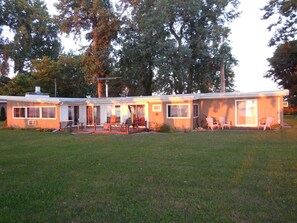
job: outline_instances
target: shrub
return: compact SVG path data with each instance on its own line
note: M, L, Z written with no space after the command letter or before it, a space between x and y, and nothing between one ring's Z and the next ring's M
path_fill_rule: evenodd
M273 124L271 127L272 130L279 130L283 127L279 124Z
M284 115L290 115L297 114L297 106L288 106L290 107L285 107L284 110Z
M161 125L158 131L161 132L171 132L171 126L167 124L162 124L164 125Z

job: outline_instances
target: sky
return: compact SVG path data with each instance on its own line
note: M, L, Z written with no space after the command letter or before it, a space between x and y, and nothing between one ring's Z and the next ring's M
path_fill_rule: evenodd
M239 62L238 66L234 68L235 74L235 81L236 89L243 92L246 91L257 91L274 90L278 89L277 84L270 79L262 77L269 68L267 58L272 57L275 49L276 48L268 47L268 43L273 33L268 31L267 28L271 21L260 20L264 13L261 9L265 6L268 0L241 0L241 3L238 10L241 11L241 15L231 25L231 29L232 33L230 38L234 56Z
M239 10L241 13L240 17L233 21L231 25L231 33L230 38L231 44L235 58L240 62L234 69L235 75L235 89L240 92L261 91L277 90L278 88L277 84L270 79L263 77L269 68L267 58L272 57L275 48L268 47L268 43L273 33L269 32L267 28L271 21L263 21L261 18L264 12L260 10L269 0L240 0ZM63 46L66 51L72 50L75 51L80 48L79 43L74 43L71 38L63 38ZM56 13L52 4L58 0L45 0L49 8L49 13Z

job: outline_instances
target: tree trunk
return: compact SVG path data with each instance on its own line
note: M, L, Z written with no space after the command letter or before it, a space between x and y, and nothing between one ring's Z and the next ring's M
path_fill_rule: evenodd
M97 73L96 76L98 78L103 77L101 70L102 68L101 62L102 64L101 58L97 55L100 51L98 50L99 38L99 34L96 29L97 28L94 28L93 35L93 50L92 55L95 61L96 69ZM98 80L97 85L97 90L98 98L102 98L106 96L104 93L104 84L102 80Z
M225 73L224 64L224 60L223 58L221 62L220 73L220 90L221 92L225 92Z
M104 91L103 93L104 87L103 81L99 80L98 80L97 84L97 88L98 98L104 98L105 96Z

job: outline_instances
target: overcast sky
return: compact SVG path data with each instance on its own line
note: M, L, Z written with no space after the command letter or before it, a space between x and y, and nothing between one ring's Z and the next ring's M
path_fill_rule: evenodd
M249 91L272 90L278 89L276 83L269 79L263 77L269 67L268 66L267 58L271 57L275 49L267 46L272 33L268 32L267 27L271 21L266 21L260 20L264 13L260 8L263 8L268 0L242 0L239 9L242 12L241 16L234 21L231 26L232 34L230 37L234 55L239 61L239 65L234 69L235 73L235 85L237 86L237 90L242 91Z
M274 90L278 89L277 84L271 80L263 77L263 76L268 69L268 64L267 59L273 55L274 49L267 46L270 38L273 35L266 30L271 21L266 21L260 20L264 12L260 10L269 0L240 0L241 3L238 10L242 12L239 18L234 21L231 26L232 33L230 37L234 55L239 62L238 66L234 68L235 74L235 85L237 91L259 91ZM75 44L68 39L63 41L63 44L66 51L79 49L79 44ZM58 0L46 0L50 13L54 13L55 10L52 4Z

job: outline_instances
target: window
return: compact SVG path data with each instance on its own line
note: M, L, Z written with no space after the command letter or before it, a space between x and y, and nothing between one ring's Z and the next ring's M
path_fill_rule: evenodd
M107 105L106 108L106 115L107 123L110 123L110 117L112 114L112 106L111 105Z
M167 118L189 118L189 104L168 104L167 107Z
M74 120L74 107L72 106L68 106L68 120Z
M68 120L70 121L74 121L74 123L76 126L79 121L79 106L68 106Z
M236 125L239 126L257 126L257 100L237 100L235 101L236 111Z
M143 105L128 105L128 108L130 112L130 116L133 117L131 116L139 117L137 118L145 117L145 106Z
M14 107L13 110L13 117L16 118L30 118L34 119L38 118L51 119L55 119L56 117L56 107L52 106L47 106L49 107L43 106L45 107L35 106L31 106L27 107Z
M56 111L55 107L43 107L41 108L42 112L42 118L55 118L56 116L55 111L56 113Z
M25 107L14 107L13 110L13 117L16 118L25 118Z
M155 112L162 112L162 108L161 104L155 104L153 105L152 106L152 111Z
M199 115L199 105L198 104L194 104L193 107L193 117L198 117Z
M40 118L40 107L27 107L27 117L30 118Z
M115 115L118 117L122 116L121 115L121 109L120 105L115 105Z

